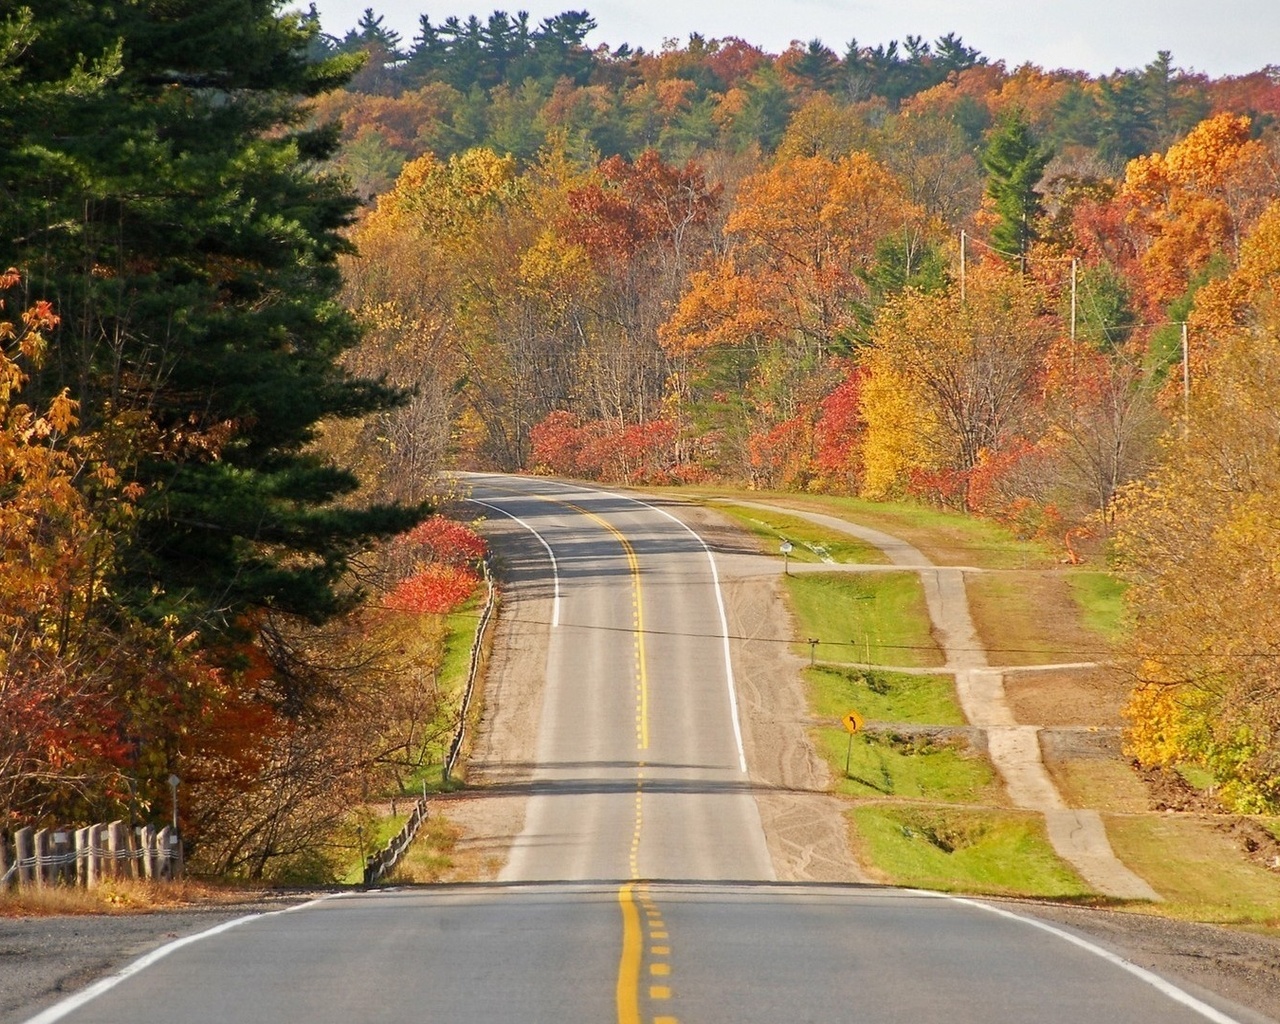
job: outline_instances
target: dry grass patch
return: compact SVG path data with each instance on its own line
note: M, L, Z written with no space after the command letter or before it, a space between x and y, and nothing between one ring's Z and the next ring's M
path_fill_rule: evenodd
M1147 787L1126 761L1116 758L1098 758L1083 760L1046 760L1046 766L1053 781L1070 807L1120 813L1144 813L1150 810Z
M133 880L108 880L92 889L64 885L0 890L0 917L41 917L135 913L194 907L229 906L260 899L264 896L265 890L212 885L202 881L183 880L173 883L161 883Z
M1068 574L1064 571L1051 570L1044 572L991 572L966 574L966 584L971 612L977 630L994 665L1031 666L1059 663L1103 660L1110 656L1110 647L1100 635L1082 625L1080 608L1073 596Z
M1280 929L1280 874L1243 859L1233 837L1213 819L1189 815L1109 815L1104 817L1110 842L1119 858L1148 881L1165 900L1159 912L1182 919L1223 924L1248 924Z
M1041 726L1075 726L1118 727L1124 724L1120 711L1129 698L1128 679L1112 668L1101 667L1090 669L1039 670L1005 673L1004 686L1009 705L1017 722Z

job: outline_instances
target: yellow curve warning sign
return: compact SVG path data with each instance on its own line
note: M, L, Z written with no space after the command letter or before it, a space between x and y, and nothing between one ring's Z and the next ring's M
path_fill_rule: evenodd
M849 710L842 718L842 722L847 731L851 734L855 734L863 728L865 721L862 715L857 710Z

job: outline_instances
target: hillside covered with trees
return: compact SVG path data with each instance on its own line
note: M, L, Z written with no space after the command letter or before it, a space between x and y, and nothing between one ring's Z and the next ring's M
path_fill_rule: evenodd
M1182 72L1166 52L1144 67L1102 76L1006 64L969 48L958 35L833 50L817 40L771 55L741 39L691 38L658 51L587 49L590 14L571 11L533 26L522 15L421 22L414 40L400 40L371 9L345 37L321 37L325 54L368 54L363 71L312 106L318 122L340 120L347 145L338 163L369 201L351 236L360 256L344 258L347 302L369 329L360 366L420 385L412 411L392 415L384 479L405 479L397 460L538 471L648 484L713 481L929 502L998 520L1060 546L1065 560L1108 556L1132 584L1135 754L1150 764L1188 758L1209 766L1236 808L1280 807L1277 577L1266 556L1277 521L1275 400L1264 398L1277 329L1275 288L1280 272L1280 69L1220 80ZM1261 605L1231 601L1244 573Z
M1145 67L1101 77L1005 64L952 36L832 49L817 41L769 55L743 39L693 38L655 52L587 48L592 16L447 18L402 41L372 11L342 37L273 0L45 0L0 11L0 214L6 246L0 300L0 827L165 815L171 773L182 777L182 829L200 868L246 875L323 874L325 844L357 850L351 807L421 776L449 722L438 682L449 612L473 593L482 541L432 513L438 469L483 467L655 484L718 482L925 502L995 519L1059 547L1066 559L1109 557L1132 584L1133 753L1149 763L1192 761L1210 770L1234 809L1280 811L1280 567L1273 558L1280 519L1280 70L1215 81L1180 71L1164 52Z

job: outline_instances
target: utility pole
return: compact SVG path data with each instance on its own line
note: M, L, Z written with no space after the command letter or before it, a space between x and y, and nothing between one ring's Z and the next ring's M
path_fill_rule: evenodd
M1181 324L1181 341L1183 389L1184 423L1184 437L1189 427L1189 356L1188 323L1184 320Z
M1074 345L1076 340L1077 330L1077 269L1078 263L1077 259L1073 257L1071 263L1071 296L1070 319L1070 339Z

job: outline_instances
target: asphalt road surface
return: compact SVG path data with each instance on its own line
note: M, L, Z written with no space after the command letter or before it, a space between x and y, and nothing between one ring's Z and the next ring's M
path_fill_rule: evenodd
M488 515L510 517L539 538L537 562L514 567L541 580L552 600L544 705L538 728L538 762L525 825L498 884L441 886L345 894L235 922L163 949L31 1020L132 1024L218 1022L520 1022L524 1024L777 1024L781 1022L1002 1022L1154 1024L1213 1021L1255 1024L1265 1018L1206 993L1186 991L1058 927L1020 917L992 904L874 886L782 885L774 881L739 737L729 641L714 560L701 541L666 510L621 495L549 481L480 475L468 479Z

